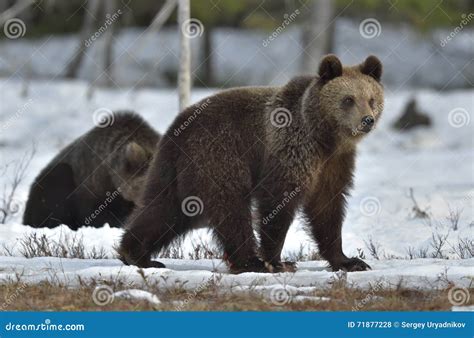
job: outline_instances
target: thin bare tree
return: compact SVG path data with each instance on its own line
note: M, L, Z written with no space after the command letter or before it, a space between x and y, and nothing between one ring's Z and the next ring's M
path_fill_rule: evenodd
M152 22L148 28L149 32L158 32L165 23L169 18L173 12L177 4L177 0L167 0L155 17Z
M25 10L33 3L34 3L34 0L21 0L19 1L18 1L12 6L7 9L0 14L0 26L3 26L5 22L17 16Z
M310 14L307 19L307 23L305 26L302 37L303 47L306 51L303 53L302 70L305 73L316 73L321 57L330 52L332 48L331 45L333 37L334 27L334 0L315 0L310 2Z
M148 42L151 37L158 33L163 26L170 17L177 6L178 0L166 0L166 1L161 8L145 31L138 39L135 43L132 53L136 55L140 54L144 47L148 45ZM133 88L133 92L140 87L141 84L147 80L147 77L144 76ZM130 56L126 60L124 67L128 67L132 60L132 57L128 54L126 54ZM149 74L154 72L158 65L153 66L155 67L151 67L147 70Z
M115 23L108 27L104 34L103 59L104 62L103 71L105 85L109 87L113 84L114 80L113 64L113 44L115 28ZM104 10L104 19L107 19L107 17L112 18L113 13L115 13L117 9L117 5L116 0L106 0Z
M178 7L178 25L180 40L180 60L178 76L179 106L180 112L189 105L190 101L191 79L191 53L189 37L186 31L186 27L190 22L190 5L189 0L179 0Z
M7 176L10 168L13 174L13 176L9 183L5 183L0 195L0 224L4 224L21 211L20 203L17 199L17 194L19 186L21 185L27 173L28 168L36 152L36 148L34 145L30 152L25 152L22 158L5 165L3 168L0 168L0 176Z
M84 19L82 27L79 36L79 42L75 52L73 56L66 67L65 76L71 78L76 78L78 74L80 66L82 62L85 51L87 47L85 41L90 38L96 28L97 19L99 15L101 4L101 0L88 0L87 5L85 9Z

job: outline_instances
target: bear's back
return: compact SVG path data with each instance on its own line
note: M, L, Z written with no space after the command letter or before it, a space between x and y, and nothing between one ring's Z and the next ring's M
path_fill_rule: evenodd
M59 152L42 171L39 176L47 174L50 169L61 163L67 164L71 167L74 174L74 180L77 182L82 182L87 179L94 179L94 181L107 181L109 174L111 162L118 151L128 143L134 141L146 148L150 149L154 149L159 140L159 135L145 120L135 113L126 111L114 113L113 118L113 123L106 127L97 126L76 139Z

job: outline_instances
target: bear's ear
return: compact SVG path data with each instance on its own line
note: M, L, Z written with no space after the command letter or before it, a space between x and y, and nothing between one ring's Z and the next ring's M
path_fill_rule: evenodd
M376 81L380 82L381 77L382 73L382 65L381 61L375 56L371 55L360 65L360 72L364 74L373 77Z
M320 82L324 84L325 83L337 77L342 75L343 68L341 63L337 56L331 54L324 57L321 62L319 68L319 72Z
M130 164L141 164L147 160L147 155L145 149L137 143L132 141L127 144L125 150L125 155L126 161Z

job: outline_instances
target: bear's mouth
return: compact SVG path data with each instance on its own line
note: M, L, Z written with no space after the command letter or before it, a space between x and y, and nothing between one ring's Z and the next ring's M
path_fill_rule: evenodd
M369 133L373 128L372 126L364 126L360 125L353 129L352 131L352 135L355 136L362 136Z

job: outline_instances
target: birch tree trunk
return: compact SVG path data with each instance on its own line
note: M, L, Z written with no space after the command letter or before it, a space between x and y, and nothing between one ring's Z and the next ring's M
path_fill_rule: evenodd
M189 24L190 16L190 5L189 0L179 0L178 5L178 24L180 39L180 60L178 78L179 106L179 110L181 111L190 104L190 100L191 78L190 76L191 70L191 58L190 41L188 36L186 33L185 25Z
M331 42L333 38L334 26L334 4L333 0L313 0L311 3L311 12L309 16L303 32L302 42L306 52L303 53L302 68L303 73L316 73L322 56L331 52Z

